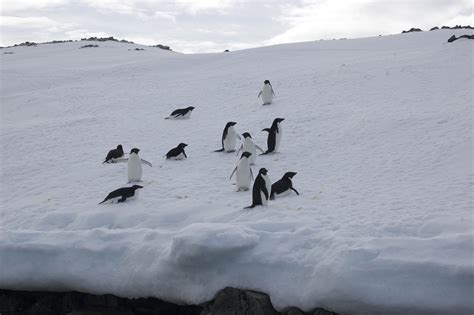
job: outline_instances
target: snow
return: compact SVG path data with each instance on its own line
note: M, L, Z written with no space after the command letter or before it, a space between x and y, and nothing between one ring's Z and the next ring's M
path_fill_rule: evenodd
M472 41L445 42L452 34L463 35L468 30L441 30L363 39L309 42L265 47L225 53L187 55L134 44L98 42L99 47L79 49L85 42L2 49L15 54L1 54L1 137L0 288L11 289L74 290L131 297L152 296L180 303L199 303L212 299L217 291L228 285L267 292L278 309L293 305L307 310L318 306L353 314L405 312L409 313L470 314L474 312L472 129ZM274 182L288 171L298 172L292 183L300 193L270 201L269 206L242 210L251 203L251 191L237 192L228 178L239 158L233 153L212 153L221 146L221 134L226 122L235 120L237 133L250 132L256 144L266 149L266 134L260 130L270 126L275 117L285 118L281 125L285 130L279 154L258 157L253 173L265 166ZM108 151L120 143L128 153L133 146L141 149L140 156L154 164L143 169L144 186L138 199L119 204L96 205L112 190L126 186L126 164L101 164ZM272 105L262 106L256 96L265 78L271 80L276 96ZM162 155L182 141L186 143L188 159L178 162L165 160ZM190 120L164 120L173 109L196 106Z

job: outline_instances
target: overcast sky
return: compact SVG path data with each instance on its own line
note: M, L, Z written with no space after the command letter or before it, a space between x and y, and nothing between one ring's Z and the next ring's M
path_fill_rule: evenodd
M189 53L195 52L218 52L228 49L232 50L273 44L323 39L364 37L398 33L411 27L426 29L436 26L462 24L473 24L473 8L472 0L301 0L250 1L224 0L219 1L207 0L180 0L176 1L142 0L0 0L1 17L0 22L1 30L0 47L27 41L39 42L64 39L78 39L91 36L113 36L120 39L124 38L142 44L162 44L171 46L172 50Z

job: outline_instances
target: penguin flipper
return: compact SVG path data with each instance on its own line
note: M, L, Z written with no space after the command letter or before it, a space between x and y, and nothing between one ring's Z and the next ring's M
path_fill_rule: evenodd
M143 159L141 159L141 163L149 166L152 167L152 164L149 162Z
M257 98L259 98L261 96L262 92L262 90L261 90L258 95Z
M262 148L255 144L255 147L263 153L264 153L264 150Z
M297 195L299 195L298 191L292 187L290 189L294 191Z
M236 166L230 176L229 180L231 180L231 179L233 175L236 171L237 170L237 166Z
M236 156L238 156L240 151L243 149L243 143L238 150Z
M254 178L253 172L251 167L250 166L250 171L252 180L256 180Z

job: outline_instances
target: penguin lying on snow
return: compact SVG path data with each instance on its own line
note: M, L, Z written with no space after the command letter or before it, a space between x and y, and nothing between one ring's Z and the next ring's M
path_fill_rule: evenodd
M283 118L276 118L273 122L271 127L263 129L262 131L266 131L270 134L268 134L267 143L267 151L261 154L262 155L268 154L269 153L276 152L279 150L282 134L281 122L285 119Z
M141 165L142 163L152 167L151 163L139 157L138 152L141 151L137 148L133 148L130 153L129 157L127 158L123 158L115 160L118 162L127 162L127 172L128 182L137 182L141 181L142 173L142 167Z
M139 194L135 190L140 189L144 187L139 185L134 185L131 187L123 187L113 191L107 195L107 196L102 202L98 203L101 204L107 201L111 201L111 202L115 201L120 202L124 202L128 198L137 197L135 196Z
M115 161L115 159L122 158L124 154L124 152L122 147L123 146L119 144L116 149L113 149L109 151L104 161L103 160L103 164L106 163L114 163Z
M184 143L180 143L178 146L172 149L166 154L166 158L168 159L181 160L185 158L187 158L187 156L184 150L184 148L188 145Z
M244 209L255 208L253 207L260 205L267 205L269 197L269 191L271 186L271 182L268 176L268 172L265 168L261 168L254 182L252 193L252 204Z
M243 190L246 191L250 188L251 181L253 178L253 173L250 164L249 158L252 154L249 152L243 152L241 157L237 165L231 174L229 179L232 179L233 174L236 173L236 179L237 191Z
M236 132L233 126L237 123L235 122L228 122L225 127L223 131L222 138L222 148L218 150L213 151L216 152L231 152L235 151L236 142L236 138L242 139L241 138Z
M170 118L177 119L182 119L189 118L192 112L195 108L196 107L190 106L186 108L177 109L173 111L170 115L164 119L172 119Z
M294 188L293 187L292 182L292 178L298 173L294 172L288 172L284 174L282 178L273 184L272 183L271 190L270 199L272 200L277 196L283 196L288 195L291 191L292 190L298 195L299 195L298 191Z
M251 165L255 164L256 159L257 155L256 149L258 149L263 153L264 153L263 149L254 143L250 134L251 133L246 132L241 135L244 137L243 143L239 149L237 153L237 156L242 149L244 153L245 152L249 152L253 155L250 156L250 163Z
M268 105L272 103L273 97L275 94L273 90L272 86L269 80L265 80L264 83L264 85L261 91L259 92L258 97L259 99L260 95L262 97L263 105Z

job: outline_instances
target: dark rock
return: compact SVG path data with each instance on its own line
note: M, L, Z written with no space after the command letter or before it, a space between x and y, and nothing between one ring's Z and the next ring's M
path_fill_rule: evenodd
M450 43L455 41L456 40L463 38L470 39L474 39L474 35L462 35L456 38L455 34L454 36L453 34L448 40L447 42Z
M281 314L284 315L305 315L306 313L300 309L296 307L290 307L281 311Z
M160 49L172 51L172 49L168 46L163 45L159 44L155 45L149 47L153 47L160 48Z
M89 44L87 45L82 46L79 48L96 48L100 46L98 45Z
M422 30L418 28L410 28L410 30L406 31L405 30L401 32L403 33L418 32L422 32Z
M227 49L225 50L223 51L225 52L229 52L229 50Z
M246 291L234 288L228 287L219 292L214 300L208 303L200 315L275 315L279 313L273 308L270 298L267 294L253 291Z
M2 54L14 54L14 52L5 52Z
M146 49L140 48L136 48L133 50L138 51L143 51Z
M326 310L322 308L316 308L310 312L310 314L315 315L338 315L338 313L333 312Z
M432 28L431 27L430 31L438 30L440 28L436 26Z

